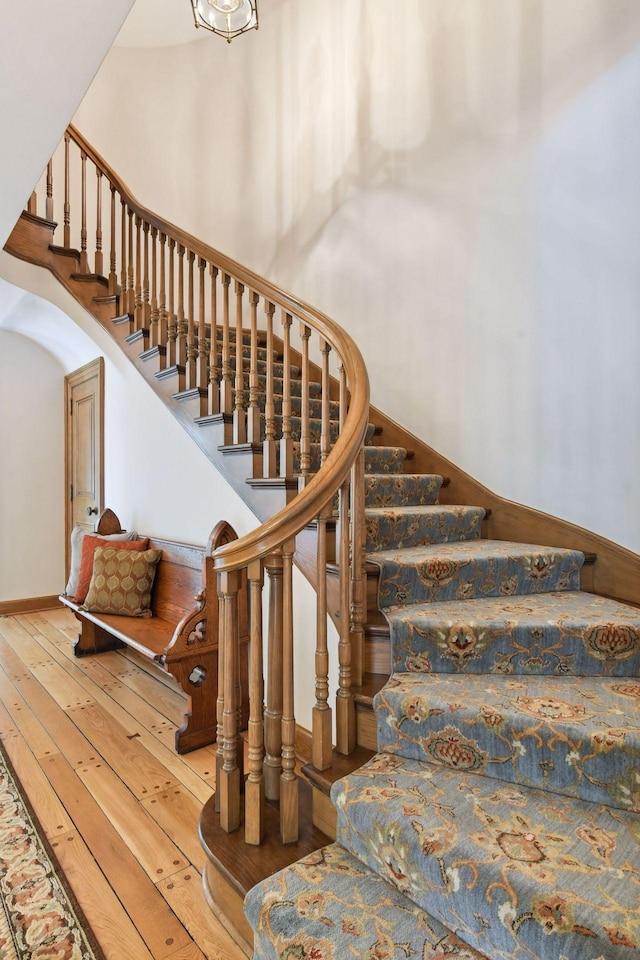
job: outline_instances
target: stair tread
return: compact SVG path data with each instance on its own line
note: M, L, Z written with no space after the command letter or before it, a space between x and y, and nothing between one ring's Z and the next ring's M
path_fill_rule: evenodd
M640 779L640 710L640 682L629 678L467 675L394 673L385 687L376 696L373 703L378 723L378 750L477 773L512 783L528 785L640 813L640 793L634 786Z
M338 810L338 843L424 909L443 921L455 915L457 932L468 944L494 958L536 957L545 960L570 958L629 957L628 947L640 942L640 884L636 881L640 847L638 815L617 810L613 818L609 806L551 794L540 789L503 784L486 777L380 753L359 770L334 785L331 796Z
M425 504L437 502L440 490L443 485L443 479L440 475L420 474L383 474L367 473L365 477L365 503L367 507L382 507L405 504Z
M285 957L347 958L352 957L370 958L398 956L437 960L446 956L452 960L488 960L486 955L469 948L459 937L433 916L426 914L392 886L337 844L331 844L298 861L250 891L245 903L245 914L255 931L253 959L258 960L281 960ZM277 943L272 935L277 930Z
M460 542L448 542L367 553L367 560L381 567L378 589L378 603L381 608L405 603L409 604L440 600L469 599L480 596L507 596L559 590L579 589L584 554L568 549L506 541L477 539Z
M640 609L600 596L580 591L562 591L504 597L484 597L461 601L430 602L388 607L384 612L393 636L392 654L394 669L430 672L498 673L513 674L640 675Z

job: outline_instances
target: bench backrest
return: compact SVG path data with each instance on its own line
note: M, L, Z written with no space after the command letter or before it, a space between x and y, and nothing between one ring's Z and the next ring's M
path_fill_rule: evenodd
M162 558L158 564L153 588L152 601L153 615L159 618L176 624L189 612L197 606L196 598L203 590L203 565L205 548L153 538L149 540L149 549L162 550Z

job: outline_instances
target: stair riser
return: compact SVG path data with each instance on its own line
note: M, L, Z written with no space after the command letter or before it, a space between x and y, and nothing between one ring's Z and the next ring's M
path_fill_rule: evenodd
M576 618L535 623L518 621L516 611L509 612L509 601L504 601L505 616L492 623L474 621L473 603L469 604L467 618L458 606L449 614L439 606L432 616L429 611L413 617L410 607L389 612L392 640L393 669L398 672L489 674L500 675L599 676L640 676L640 623L590 620L587 608L582 623ZM589 604L589 594L582 594Z
M388 755L379 755L365 767L334 785L331 796L338 809L337 840L356 857L424 909L455 928L467 943L496 960L585 958L629 959L629 943L640 943L640 885L631 879L636 863L638 821L635 815L621 814L613 820L609 808L533 790L524 795L515 787L498 784L489 778L461 773Z
M434 475L366 475L365 480L365 507L389 507L407 505L420 505L433 504L437 502L442 483L442 477Z
M374 699L379 750L524 786L531 786L640 813L640 717L635 720L633 707L640 702L640 682L626 680L603 683L585 679L579 688L568 679L504 678L488 681L463 677L432 675L430 684L413 675L396 675Z

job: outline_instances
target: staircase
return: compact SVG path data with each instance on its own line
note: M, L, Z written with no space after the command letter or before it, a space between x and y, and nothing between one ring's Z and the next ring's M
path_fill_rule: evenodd
M390 625L392 674L373 700L377 729L376 753L358 769L333 783L330 796L337 812L337 840L250 890L245 911L255 931L255 958L357 957L572 958L619 958L637 955L640 939L640 609L580 591L585 555L579 551L481 538L482 507L438 505L442 477L396 473L366 475L367 559L379 569L377 603Z
M200 817L207 897L255 957L466 957L586 960L632 956L640 947L640 718L640 558L589 532L497 497L369 405L366 372L356 345L331 320L143 208L79 133L70 128L42 183L43 217L35 194L7 244L9 252L48 268L108 330L183 426L263 522L257 530L215 553L221 626L217 703L218 735L217 793ZM299 644L314 643L316 669L313 726L302 779L297 765L306 737L295 727L293 657ZM243 744L238 727L238 595L245 580L251 599L250 720ZM313 583L318 597L315 638L293 636L293 563ZM330 619L339 631L335 706L329 697ZM53 209L64 212L61 244Z

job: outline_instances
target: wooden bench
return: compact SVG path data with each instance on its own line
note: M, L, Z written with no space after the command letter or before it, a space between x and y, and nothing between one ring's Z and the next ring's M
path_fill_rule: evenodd
M218 674L218 620L219 610L216 581L210 558L216 548L237 539L237 534L226 521L220 521L212 532L206 548L149 537L149 548L163 551L157 567L152 595L152 617L144 618L92 613L81 609L66 596L60 596L59 600L73 611L82 626L73 650L76 656L81 657L128 646L153 660L175 679L189 701L184 723L176 732L176 751L184 753L216 741ZM248 670L247 591L243 582L239 603L242 730L246 727L248 716ZM120 523L114 511L106 510L97 522L96 533L103 535L121 532Z

